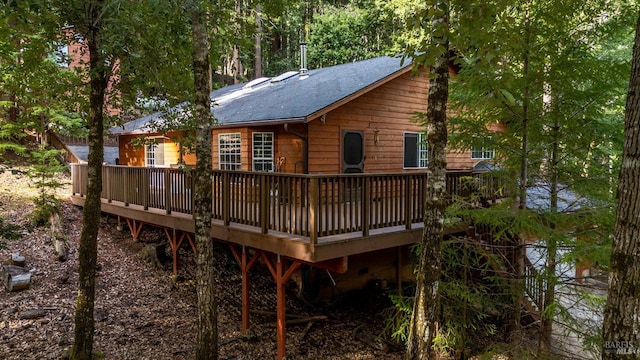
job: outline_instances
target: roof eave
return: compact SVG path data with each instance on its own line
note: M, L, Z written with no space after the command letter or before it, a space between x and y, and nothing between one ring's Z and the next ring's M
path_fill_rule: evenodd
M266 126L270 126L287 124L302 123L308 122L308 117L294 117L296 118L276 119L269 119L257 121L245 121L227 124L219 123L212 126L213 129L219 129L238 128L245 127Z

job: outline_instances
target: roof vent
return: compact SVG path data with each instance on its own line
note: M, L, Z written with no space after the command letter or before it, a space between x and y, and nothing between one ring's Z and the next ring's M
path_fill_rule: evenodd
M307 50L306 43L302 42L300 44L301 59L300 65L300 69L299 73L301 78L306 77L308 76L307 61Z

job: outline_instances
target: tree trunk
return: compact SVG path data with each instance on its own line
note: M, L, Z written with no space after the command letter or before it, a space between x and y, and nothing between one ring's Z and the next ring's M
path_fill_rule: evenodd
M68 246L66 236L63 229L62 222L59 211L56 207L52 211L50 215L49 220L51 228L51 239L58 261L66 261L68 257Z
M231 68L233 80L233 84L238 84L242 82L242 76L244 71L242 62L240 58L240 52L239 45L236 43L233 48L232 61ZM242 10L240 0L235 0L235 26L236 36L238 36L238 41L241 36L241 27L240 23L242 18Z
M88 181L86 198L83 211L83 224L80 237L79 254L79 279L75 318L74 341L71 359L92 359L94 327L94 321L93 314L94 310L97 254L97 239L100 222L101 204L103 149L103 134L104 128L103 111L107 81L106 65L102 55L102 37L101 33L103 10L103 3L99 0L84 3L85 11L86 31L83 35L89 50L90 102L88 125L89 130Z
M546 238L547 256L547 260L544 277L546 281L543 309L545 313L543 314L542 319L541 337L539 343L540 356L547 357L551 356L551 345L555 312L547 310L555 303L555 288L558 281L556 274L557 251L558 245L557 240L553 235ZM550 174L550 211L553 217L558 211L558 156L559 122L556 121L553 131L554 142L552 146L552 150ZM550 225L552 231L556 231L555 219L552 218Z
M10 265L3 265L3 275L2 279L7 292L11 292L30 288L31 273L25 268L20 266Z
M640 197L640 128L640 17L637 23L633 53L632 68L625 114L624 144L622 164L618 182L618 198L616 222L609 277L609 289L604 320L604 338L603 359L618 359L627 351L636 351L624 358L640 359L640 290L640 262L636 260L640 257Z
M447 119L446 114L448 95L448 65L449 61L448 38L448 26L449 12L446 2L439 2L431 22L435 29L433 33L442 35L433 37L432 51L438 54L430 68L431 73L426 117L429 160L429 180L427 184L427 197L424 216L424 229L420 245L419 267L416 272L417 285L407 344L406 359L434 359L433 344L439 304L438 293L441 268L440 254L443 231L444 213L446 209L446 165Z
M261 8L260 4L256 4L255 12L256 28L255 40L254 57L254 78L259 78L263 76L262 61L263 61L262 42L262 38L263 28L262 23Z
M551 346L555 311L550 311L555 301L555 288L558 282L556 274L556 269L558 241L555 236L551 235L545 239L547 251L547 259L543 275L546 282L546 286L544 290L544 302L542 307L543 313L541 317L541 335L539 341L539 356L546 358L551 357ZM551 129L551 136L553 140L547 173L549 178L550 186L550 203L551 223L548 225L552 232L556 231L555 217L558 212L559 174L559 156L560 148L559 146L561 125L558 116L554 115L554 123ZM546 114L552 113L553 99L551 86L548 82L544 84L543 108Z
M209 40L203 12L198 8L194 8L192 19L193 35L193 63L195 95L196 155L195 201L193 218L195 223L196 259L197 272L196 278L198 322L197 330L196 359L218 359L217 306L214 287L215 281L213 247L211 236L212 206L211 163L212 119L210 111L210 100L209 96L210 86L209 67Z
M527 1L526 5L525 22L525 42L523 58L523 76L525 83L523 92L522 123L521 135L522 139L521 148L521 162L519 184L519 202L518 206L519 210L526 210L527 186L528 177L529 149L528 136L529 138L529 113L530 91L528 81L530 69L530 53L529 48L531 40L530 17L530 10L531 2ZM515 253L515 264L516 280L513 287L514 307L509 331L512 350L520 346L522 340L521 327L521 313L525 298L525 288L524 283L525 269L526 247L524 236L518 236Z
M22 267L25 267L26 263L26 258L18 253L15 253L11 255L10 262L11 265Z

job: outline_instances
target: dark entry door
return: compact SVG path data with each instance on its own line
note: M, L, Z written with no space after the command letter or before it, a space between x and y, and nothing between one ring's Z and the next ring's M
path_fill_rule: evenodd
M362 173L364 170L364 146L363 131L345 130L343 133L343 144L342 165L343 173Z

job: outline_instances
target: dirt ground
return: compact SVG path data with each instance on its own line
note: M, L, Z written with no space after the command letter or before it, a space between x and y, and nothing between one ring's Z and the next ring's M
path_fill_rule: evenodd
M134 242L126 228L122 231L116 230L116 219L103 215L99 235L97 292L94 317L96 321L94 349L108 359L194 359L196 317L195 270L192 252L184 245L180 252L180 278L176 281L172 278L169 261L163 270L144 260L140 253L146 243L162 240L164 234L149 227L142 231L141 242ZM77 252L82 223L81 210L68 201L69 187L61 189L62 209L70 251L70 259L63 263L56 260L47 227L31 227L29 220L34 192L26 176L6 171L0 174L0 215L5 224L16 224L21 238L16 240L0 239L0 261L5 262L14 252L23 255L32 274L31 288L23 291L8 293L0 285L0 359L57 359L72 345L74 312L78 281ZM381 332L385 322L379 312L387 305L383 300L374 304L356 296L338 306L316 307L287 294L287 313L306 317L324 315L328 318L317 322L304 334L305 324L287 327L287 359L402 359L402 352L380 350L362 341L356 334L367 334L373 337ZM252 314L252 337L242 337L240 333L241 317L241 274L225 245L216 245L217 270L221 276L217 285L219 320L220 359L274 359L276 355L276 341L275 316ZM276 312L275 283L269 275L252 269L251 310ZM44 310L44 316L36 319L21 319L23 312L34 309ZM361 296L370 298L370 293Z

